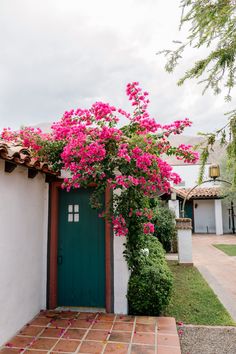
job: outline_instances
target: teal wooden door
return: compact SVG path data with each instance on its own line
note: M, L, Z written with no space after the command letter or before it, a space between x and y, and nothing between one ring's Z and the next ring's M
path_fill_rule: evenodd
M89 198L93 190L91 188L87 189L75 190L68 192L61 190L59 196L59 226L58 253L58 306L65 306L98 307L105 308L105 228L103 219L98 217L98 211L91 208L89 202Z
M185 205L185 217L187 218L191 218L192 220L192 225L193 231L194 233L194 218L193 205L193 201L191 200L189 201L187 201Z

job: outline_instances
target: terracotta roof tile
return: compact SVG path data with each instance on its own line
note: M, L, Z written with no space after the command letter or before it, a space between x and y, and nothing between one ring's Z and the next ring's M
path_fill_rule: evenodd
M215 187L198 187L192 191L188 197L188 199L193 199L200 198L204 199L206 198L210 199L213 198L218 198L222 197L222 191L220 187ZM182 198L185 198L191 189L192 188L172 188L172 192L175 192L177 195L178 196Z
M32 168L41 171L45 173L52 174L56 175L56 174L50 167L47 163L40 162L39 160L34 157L32 157L30 152L27 148L7 142L3 140L0 140L0 159L2 159L13 162L19 165L23 165L28 168Z

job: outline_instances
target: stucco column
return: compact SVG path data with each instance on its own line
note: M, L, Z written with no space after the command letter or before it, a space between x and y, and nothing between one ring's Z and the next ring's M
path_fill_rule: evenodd
M176 221L177 234L178 246L178 259L180 264L186 264L191 265L193 264L192 257L192 220L189 218L177 218Z
M215 221L216 231L216 235L223 235L223 225L222 208L222 203L221 199L215 199Z
M127 263L124 257L123 251L125 250L125 239L122 237L114 236L114 313L121 314L128 314L128 303L127 298L128 284L130 273L128 269Z
M179 209L179 200L170 200L169 199L168 204L169 209L173 211L175 215L176 218L179 218L180 214Z

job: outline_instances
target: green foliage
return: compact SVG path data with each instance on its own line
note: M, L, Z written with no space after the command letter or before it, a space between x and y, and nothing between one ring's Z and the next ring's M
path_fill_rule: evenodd
M139 273L142 268L148 265L150 266L153 265L157 262L161 264L165 264L165 253L161 244L154 236L148 235L142 233L136 235L136 243L131 243L130 240L126 240L128 245L126 250L124 253L126 258L128 262L129 269L134 272ZM145 254L146 250L148 250L148 255Z
M49 141L45 140L44 142L43 140L43 148L42 150L38 152L38 154L42 161L50 161L51 167L54 171L60 171L63 165L60 156L62 152L65 145L65 142L61 141L62 140L53 141Z
M168 252L172 249L171 248L172 242L176 236L175 218L173 213L171 211L167 206L164 206L159 203L154 213L153 222L155 225L155 231L154 236L156 236L163 246L164 250Z
M164 251L160 243L155 237L144 235L142 239L146 247L139 250L140 256L136 253L135 255L137 267L132 271L129 281L127 298L128 296L129 312L130 314L141 315L152 315L157 316L162 312L169 303L172 289L172 276L165 259Z
M236 185L233 180L235 175L234 176L234 171L236 162L235 160L235 164L232 163L232 159L231 161L225 157L221 160L220 166L221 176L220 178L230 183L231 183L231 185L227 183L222 183L222 191L225 198L224 197L223 203L224 203L229 207L230 202L233 201L235 205L236 199Z
M176 42L180 45L174 50L165 50L161 52L166 55L168 60L166 66L167 71L172 72L179 62L186 47L199 48L203 46L208 47L210 52L206 57L197 61L185 74L179 81L178 84L181 85L188 79L203 77L201 82L205 83L204 91L209 88L213 89L215 94L219 94L221 90L220 85L222 81L228 89L227 99L230 99L230 92L234 84L234 80L236 68L235 58L236 52L236 25L235 14L236 6L235 2L228 0L218 0L214 1L208 0L181 0L182 14L180 28L185 24L190 24L189 33L185 43Z
M184 52L187 47L194 48L207 47L209 51L205 58L198 59L193 65L178 82L178 85L182 85L187 79L201 79L200 82L204 84L203 94L209 87L216 94L221 93L222 87L228 89L224 100L231 101L231 91L235 84L236 62L236 2L231 0L201 0L197 1L193 0L181 0L182 14L180 25L180 30L185 23L189 25L188 35L185 42L174 41L179 44L175 50L170 49L161 51L157 54L163 54L167 57L166 71L172 72L178 64ZM209 134L205 134L205 145L202 149L201 160L202 165L199 178L201 184L206 162L209 155L209 149L213 149L215 140L220 139L221 143L227 145L227 153L228 163L233 174L232 184L236 187L236 109L226 114L228 117L228 123L220 129Z

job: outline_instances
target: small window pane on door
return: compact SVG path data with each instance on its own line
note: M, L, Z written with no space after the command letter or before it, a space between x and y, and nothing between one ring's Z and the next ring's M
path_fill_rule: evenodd
M68 207L68 222L79 222L79 205L77 204L69 204Z
M79 222L79 214L77 213L75 214L74 215L74 222Z
M69 212L68 217L68 222L73 222L73 214L70 214Z

